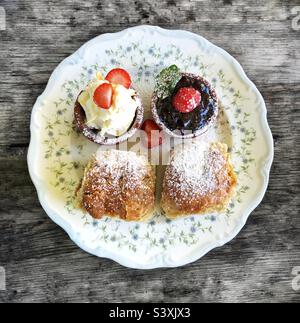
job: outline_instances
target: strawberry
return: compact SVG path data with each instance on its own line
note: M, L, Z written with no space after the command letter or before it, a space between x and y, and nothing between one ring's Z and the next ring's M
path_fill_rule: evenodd
M192 111L200 104L201 100L201 96L200 92L195 89L191 87L184 87L179 89L175 96L173 97L172 104L175 109L182 113L188 113Z
M110 82L110 83L123 85L124 87L128 89L131 85L132 82L129 73L123 69L119 68L118 68L111 70L107 75L105 79Z
M163 140L162 131L154 121L150 119L148 119L143 123L142 130L144 130L147 136L145 139L145 137L143 138L147 147L150 149L157 146L161 145Z
M109 109L111 105L112 101L112 97L113 91L112 85L108 83L103 83L95 90L93 99L97 106L104 109Z

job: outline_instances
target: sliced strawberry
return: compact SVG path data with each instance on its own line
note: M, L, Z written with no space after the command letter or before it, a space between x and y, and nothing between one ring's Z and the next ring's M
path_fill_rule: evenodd
M104 109L108 109L111 107L113 90L112 85L108 83L104 83L101 85L95 90L93 99L97 106Z
M161 130L158 126L153 120L149 119L147 121L146 119L142 127L142 130L144 130L147 136L144 138L145 144L149 149L161 145L163 141L163 135Z
M118 84L122 85L126 88L128 89L131 85L132 82L129 73L125 70L120 68L116 68L116 69L111 70L107 75L105 79L110 82L114 84Z
M176 110L177 110L182 113L188 113L192 111L200 104L201 100L201 96L200 92L195 89L191 87L184 87L179 89L175 96L173 97L172 104Z

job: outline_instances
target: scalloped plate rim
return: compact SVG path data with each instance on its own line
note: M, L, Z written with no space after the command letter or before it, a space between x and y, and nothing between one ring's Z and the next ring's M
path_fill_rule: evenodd
M48 216L67 233L70 238L78 247L87 252L98 257L110 259L126 267L136 269L142 269L169 268L183 266L198 260L215 248L220 247L224 245L235 238L245 225L248 218L253 211L261 202L266 192L269 181L269 176L274 156L274 147L272 134L267 119L267 109L263 97L255 85L247 76L239 62L231 55L223 49L213 44L203 37L189 31L164 29L160 27L147 25L143 25L126 29L119 32L102 34L92 39L81 46L78 50L68 57L63 60L55 69L51 75L44 91L37 99L32 109L30 125L30 133L31 135L27 158L29 173L33 183L35 185L40 203ZM199 41L204 42L210 47L222 54L230 63L241 78L254 92L259 101L260 113L260 127L264 135L268 149L268 153L264 160L261 160L260 175L263 181L263 184L256 197L243 213L233 231L224 238L219 240L215 240L204 248L199 249L175 262L168 263L163 257L157 257L156 262L146 263L142 264L99 247L95 249L87 248L82 241L79 234L72 229L72 226L49 207L44 199L45 189L41 183L41 179L36 176L31 166L34 164L34 153L38 137L34 121L34 117L42 99L47 95L54 83L57 76L66 64L74 64L74 58L79 56L90 46L95 42L100 41L116 39L122 38L128 32L137 30L138 29L145 29L165 35L172 34L176 34L177 38L184 38L188 37L193 39L199 43Z

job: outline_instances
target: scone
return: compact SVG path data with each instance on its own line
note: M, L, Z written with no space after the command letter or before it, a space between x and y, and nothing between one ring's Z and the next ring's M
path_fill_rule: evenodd
M94 156L86 168L81 186L78 192L78 196L82 207L94 218L99 219L106 215L107 216L120 218L127 221L137 221L144 220L152 216L154 212L155 198L155 175L152 167L144 156L138 156L135 152L119 151L116 150L104 151L99 150Z
M198 143L195 142L176 147L171 157L170 163L167 167L163 184L163 188L161 206L167 217L173 219L181 216L193 214L201 214L211 212L219 212L225 209L235 192L237 183L237 178L230 160L227 145L220 143Z

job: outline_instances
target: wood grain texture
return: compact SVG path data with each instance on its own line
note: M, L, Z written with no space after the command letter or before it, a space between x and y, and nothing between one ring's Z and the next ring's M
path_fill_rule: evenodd
M0 302L117 302L138 301L179 302L300 302L300 293L292 290L292 268L300 265L300 43L300 32L292 29L291 8L300 4L299 0L282 1L278 0L259 1L233 0L214 1L178 0L159 1L73 0L29 0L0 0L0 6L5 7L7 18L7 31L0 31L0 249L0 266L6 267L7 291L0 291ZM111 261L90 256L74 246L65 233L48 218L41 207L27 171L26 156L29 139L29 124L31 109L38 95L42 93L53 69L66 57L88 40L102 33L119 31L125 28L140 24L150 24L172 29L183 29L198 33L220 46L236 57L263 94L268 108L268 118L275 140L275 159L272 169L269 189L262 203L253 213L243 231L229 244L212 252L201 260L182 268L145 271L126 269Z

